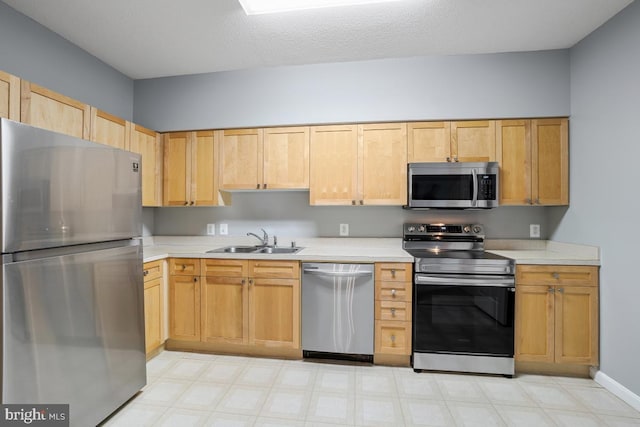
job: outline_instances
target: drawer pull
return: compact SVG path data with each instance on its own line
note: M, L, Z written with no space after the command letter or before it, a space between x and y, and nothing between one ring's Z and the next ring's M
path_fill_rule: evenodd
M559 279L559 273L555 272L553 274L552 272L552 277L555 279Z
M396 271L395 269L391 269L391 274L392 278L394 278L395 280L396 276Z
M396 289L392 289L391 292L391 296L394 297L396 296Z
M392 308L390 309L392 317L395 317L396 315L396 308Z

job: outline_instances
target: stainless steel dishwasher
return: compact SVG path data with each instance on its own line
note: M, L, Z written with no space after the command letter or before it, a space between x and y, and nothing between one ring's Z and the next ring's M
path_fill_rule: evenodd
M302 340L303 358L332 358L357 360L370 362L373 358L374 342L374 264L302 263Z

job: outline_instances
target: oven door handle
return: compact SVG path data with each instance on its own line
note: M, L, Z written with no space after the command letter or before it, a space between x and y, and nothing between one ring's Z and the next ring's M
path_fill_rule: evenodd
M416 285L456 286L473 286L496 287L515 287L515 281L513 277L479 277L471 278L455 276L457 277L452 277L432 276L419 274L414 276Z

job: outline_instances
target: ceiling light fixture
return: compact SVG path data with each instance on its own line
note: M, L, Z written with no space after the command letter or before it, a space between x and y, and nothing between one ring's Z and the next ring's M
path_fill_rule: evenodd
M320 8L337 7L369 4L378 3L397 2L403 0L239 0L247 15L252 15L273 13Z

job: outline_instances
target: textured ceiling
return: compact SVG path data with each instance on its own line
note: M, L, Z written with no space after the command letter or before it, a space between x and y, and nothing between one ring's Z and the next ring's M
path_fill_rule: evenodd
M7 4L72 42L133 79L250 68L441 54L464 54L555 49L571 47L634 0L418 0L277 14L246 16L237 0L2 0Z

